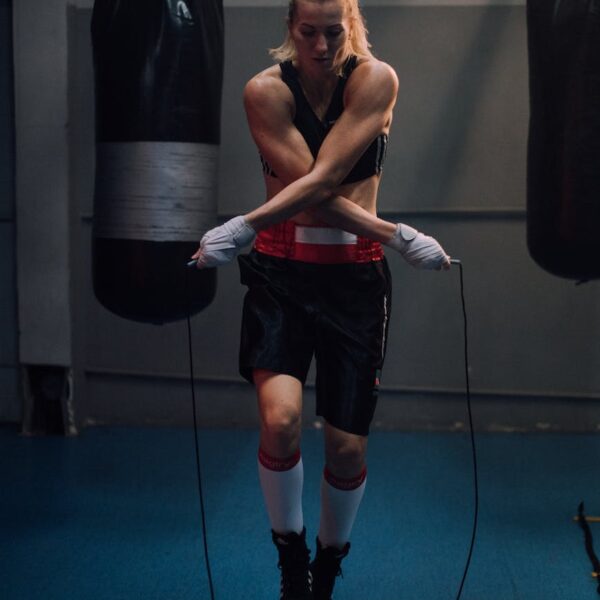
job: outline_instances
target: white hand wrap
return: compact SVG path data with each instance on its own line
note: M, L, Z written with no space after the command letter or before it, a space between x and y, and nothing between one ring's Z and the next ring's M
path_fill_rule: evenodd
M216 267L230 262L241 250L245 246L252 242L256 234L254 230L246 221L243 216L238 216L233 218L221 225L208 231L202 238L200 242L200 249L201 253L197 260L197 268L207 268Z
M397 226L395 234L386 244L388 246L396 250L413 266L417 268L441 270L443 264L449 259L441 246L434 238L425 235L419 232L415 229L400 222Z

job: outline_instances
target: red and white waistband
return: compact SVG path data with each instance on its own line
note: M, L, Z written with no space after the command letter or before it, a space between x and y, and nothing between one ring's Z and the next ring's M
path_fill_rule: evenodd
M382 260L384 256L383 249L380 243L347 232L339 229L325 226L299 225L292 221L285 221L260 232L256 238L254 247L258 252L272 256L305 262L323 264L364 263Z

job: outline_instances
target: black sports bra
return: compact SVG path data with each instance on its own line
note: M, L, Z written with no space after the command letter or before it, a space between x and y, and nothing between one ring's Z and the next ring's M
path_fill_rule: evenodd
M338 78L338 82L333 94L331 102L322 121L316 116L304 94L298 79L298 73L290 60L280 63L282 79L294 95L296 110L293 123L303 136L312 154L316 158L324 139L344 109L343 98L344 89L349 76L357 65L357 56L351 56L344 66L342 75ZM386 154L388 136L382 133L372 142L354 166L342 183L353 183L381 173ZM264 173L275 177L277 176L261 154L261 160Z

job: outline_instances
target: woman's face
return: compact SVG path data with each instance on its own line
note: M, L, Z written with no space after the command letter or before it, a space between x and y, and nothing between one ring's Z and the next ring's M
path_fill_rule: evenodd
M344 48L347 40L349 29L349 22L345 15L344 4L343 0L326 0L322 2L311 0L298 0L294 17L290 27L290 32L296 48L298 64L303 68L316 71L332 71L337 65L340 58L346 58L338 56L338 52Z

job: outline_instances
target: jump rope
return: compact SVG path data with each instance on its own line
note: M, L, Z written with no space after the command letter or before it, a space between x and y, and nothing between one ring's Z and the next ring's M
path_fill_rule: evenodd
M460 290L463 319L464 361L467 407L472 458L474 495L474 506L472 532L466 562L458 591L454 600L460 600L471 562L477 531L479 507L479 493L477 459L472 413L469 372L467 316L464 289L463 267L460 259L451 259L451 264L459 266L460 282ZM185 278L185 293L187 308L187 323L190 383L194 431L197 482L201 516L202 534L206 571L209 585L210 599L215 600L215 596L208 547L206 527L206 518L203 491L200 459L194 377L192 338L191 319L191 306L188 281L189 270L196 267L196 260L187 263Z

